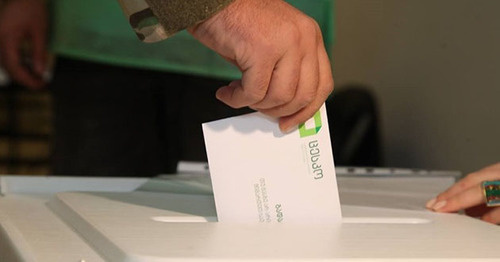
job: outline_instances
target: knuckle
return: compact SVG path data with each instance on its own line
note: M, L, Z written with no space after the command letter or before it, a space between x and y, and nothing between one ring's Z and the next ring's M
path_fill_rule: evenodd
M302 20L300 24L301 31L306 35L308 36L307 39L315 41L318 41L321 37L321 30L318 24L314 19L307 17L307 18Z
M315 99L317 94L315 89L310 91L309 91L300 96L299 100L299 104L301 108L306 106L312 103Z
M287 42L292 43L299 43L301 39L301 32L298 26L291 26L289 28L288 26L286 37L287 35Z
M312 19L312 26L315 33L315 34L321 38L322 36L321 29L319 25L316 20Z
M307 32L309 34L318 34L320 28L317 22L313 19L309 17L306 17L306 18L302 20L300 25L302 30L305 32Z
M287 89L286 89L280 97L280 101L281 99L283 103L287 103L291 101L292 101L295 96L295 89L289 89L291 88Z
M256 44L257 46L256 51L261 54L259 56L271 62L272 61L276 61L281 55L280 46L274 42L272 41L265 41L265 40Z
M290 89L286 90L277 95L270 98L271 103L272 103L275 105L281 105L286 104L294 99L294 91L293 93Z
M334 83L333 79L328 80L326 83L325 83L323 88L322 88L324 91L326 96L330 95L333 92L334 88Z
M460 191L464 191L465 190L469 187L467 181L462 181L457 183L457 187Z
M323 37L322 33L321 28L317 22L315 21L314 20L314 25L316 36L316 40L317 42L322 44L324 40Z
M466 187L466 186L481 182L480 173L475 172L468 175L463 179L458 182L457 184L460 186Z
M266 102L267 100L271 106L272 105L273 107L281 105L286 103L284 99L282 98L284 97L278 96L272 96L274 97L266 98Z
M266 94L267 87L266 87L263 85L258 85L261 86L257 88L253 88L245 93L245 96L253 103L259 102L259 101L263 100Z
M447 195L446 192L443 192L436 196L436 202L443 201L441 200L447 199Z

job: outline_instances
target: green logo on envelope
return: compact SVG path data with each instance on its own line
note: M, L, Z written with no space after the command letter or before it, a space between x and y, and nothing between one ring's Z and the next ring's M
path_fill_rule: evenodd
M305 125L305 123L303 123L299 125L299 129L300 137L302 138L310 136L315 135L319 132L322 126L321 114L319 110L314 116L314 127L312 128L307 129Z

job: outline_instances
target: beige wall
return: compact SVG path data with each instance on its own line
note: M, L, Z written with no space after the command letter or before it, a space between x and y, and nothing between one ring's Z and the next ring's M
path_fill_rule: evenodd
M382 120L381 124L386 164L392 166L461 170L467 172L500 160L500 1L494 0L337 0L336 12L337 22L337 41L334 50L334 71L337 87L350 83L362 83L371 86L378 99Z

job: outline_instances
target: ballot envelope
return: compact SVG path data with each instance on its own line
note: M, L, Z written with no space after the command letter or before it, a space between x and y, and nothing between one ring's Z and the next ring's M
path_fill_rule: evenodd
M459 173L418 170L394 169L336 168L343 218L341 224L282 225L226 223L218 223L209 176L203 172L187 172L150 179L138 178L0 176L0 261L73 261L78 262L113 261L349 261L499 261L498 244L500 240L500 231L498 227L461 214L439 214L425 210L424 203L453 183Z

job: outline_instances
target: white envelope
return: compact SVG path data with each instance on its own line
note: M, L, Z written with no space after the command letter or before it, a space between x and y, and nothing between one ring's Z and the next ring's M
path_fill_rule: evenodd
M308 121L290 133L284 134L280 131L277 121L257 112L241 116L229 118L203 124L203 128L218 218L218 222L251 223L269 223L332 224L341 222L341 213L332 151L325 105L323 105L318 113Z

